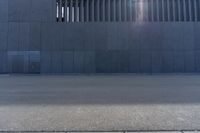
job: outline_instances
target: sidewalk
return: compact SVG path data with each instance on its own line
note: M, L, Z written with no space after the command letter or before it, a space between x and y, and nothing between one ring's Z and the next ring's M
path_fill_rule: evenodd
M200 76L196 75L174 75L143 76L119 75L117 76L4 76L0 77L0 131L177 131L200 130Z
M60 132L62 131L56 132L58 131L50 132L43 131L41 132L28 132L25 131L21 132L9 132L12 133L200 133L200 131L135 131L134 132L132 131L133 132L129 131L113 132L93 132L95 131L91 132L81 132L83 131L79 132L65 132L67 131ZM0 132L1 133L6 133L4 132Z

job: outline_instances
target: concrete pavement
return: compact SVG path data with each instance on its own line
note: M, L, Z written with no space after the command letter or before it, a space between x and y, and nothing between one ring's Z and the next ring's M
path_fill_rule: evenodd
M172 131L185 130L200 130L200 75L157 75L151 76L139 75L93 76L92 76L0 76L0 131L143 131L168 130Z
M77 132L68 132L64 131L66 132L62 131L58 131L60 132L56 131L50 132L44 131L40 132L42 131L38 132L36 131L37 132L31 131L24 131L20 132L16 131L18 132L0 132L1 133L200 133L200 131L134 131L130 132L132 131L127 131L113 132L104 132L106 131L102 132L97 131L95 132L96 131L86 132L81 131Z
M145 131L140 132L140 131L131 132L123 131L125 132L120 131L122 132L47 132L43 131L45 132L9 132L12 133L200 133L200 131L146 131L144 132ZM0 132L1 133L6 133L4 132Z

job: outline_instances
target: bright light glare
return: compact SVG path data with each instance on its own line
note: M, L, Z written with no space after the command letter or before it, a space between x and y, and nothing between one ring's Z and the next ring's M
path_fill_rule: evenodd
M138 21L142 21L144 16L144 4L143 0L140 0L138 4Z

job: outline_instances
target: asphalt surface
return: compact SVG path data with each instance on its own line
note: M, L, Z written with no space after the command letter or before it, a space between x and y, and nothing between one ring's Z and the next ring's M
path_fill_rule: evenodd
M156 75L152 76L138 75L117 75L97 76L93 75L89 76L77 76L0 76L0 131L136 131L159 130L200 130L200 75Z

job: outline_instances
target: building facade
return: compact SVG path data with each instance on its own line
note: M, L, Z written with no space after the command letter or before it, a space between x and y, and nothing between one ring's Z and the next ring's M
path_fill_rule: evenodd
M85 73L200 73L200 0L0 0L0 73Z

